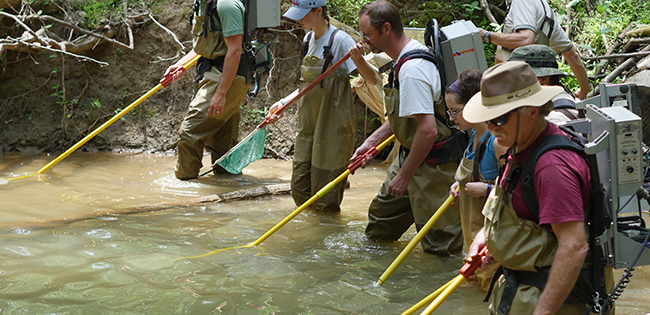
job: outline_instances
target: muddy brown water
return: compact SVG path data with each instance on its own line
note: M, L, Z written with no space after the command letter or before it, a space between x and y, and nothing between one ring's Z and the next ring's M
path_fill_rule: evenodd
M225 203L191 204L198 197L265 185L288 183L291 172L291 162L262 159L248 166L240 176L207 177L192 181L177 181L173 175L174 157L164 155L92 153L79 152L70 156L42 175L13 181L0 187L0 224L6 227L0 234L0 314L45 314L400 314L458 274L462 257L442 258L423 253L418 245L381 288L373 284L417 232L410 230L397 242L387 244L368 241L364 235L367 207L384 178L385 166L375 165L350 176L351 188L346 191L341 214L324 214L305 210L259 246L229 250L193 260L182 258L207 253L216 249L250 244L296 208L289 195L271 196ZM617 314L650 314L650 268L642 267L636 270L631 282L617 303ZM483 294L474 286L465 284L453 293L434 314L486 314L487 305L482 302ZM46 156L5 155L0 158L0 177L6 178L35 172L54 158ZM190 205L128 214L108 214L147 205L184 202ZM38 227L49 220L58 224L45 228Z

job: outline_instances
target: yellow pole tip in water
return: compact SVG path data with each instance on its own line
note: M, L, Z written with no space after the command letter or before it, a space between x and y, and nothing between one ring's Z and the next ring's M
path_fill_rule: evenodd
M375 288L382 287L380 286L382 285L377 282L373 281L373 287Z

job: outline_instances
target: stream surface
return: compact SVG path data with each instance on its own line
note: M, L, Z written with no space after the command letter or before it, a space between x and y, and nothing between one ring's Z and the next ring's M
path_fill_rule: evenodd
M247 167L241 175L207 176L191 181L177 181L172 173L176 157L161 155L76 152L42 175L11 181L0 189L0 274L0 314L372 314L400 314L457 275L463 257L439 257L424 253L418 245L382 287L373 284L416 234L412 228L398 242L380 243L369 241L364 235L368 206L383 181L386 168L378 163L349 177L351 187L346 191L341 214L318 213L307 209L258 246L233 249L194 259L185 258L224 248L242 246L253 242L297 208L289 195L268 196L240 201L200 204L192 202L201 197L265 185L288 183L291 175L291 161L259 160ZM617 304L617 314L650 314L650 268L640 266ZM444 302L434 314L487 314L487 304L482 302L483 294L476 285L464 284ZM2 155L0 159L0 177L7 178L36 172L54 158L46 156ZM176 206L160 211L143 211L127 214L117 212L152 205L186 202L187 206ZM615 270L617 281L624 270ZM57 223L46 228L44 222Z

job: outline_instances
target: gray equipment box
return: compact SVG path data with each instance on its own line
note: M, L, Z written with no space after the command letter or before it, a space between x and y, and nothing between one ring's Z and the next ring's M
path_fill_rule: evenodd
M447 26L440 28L441 38L441 45L446 81L449 86L452 83L457 79L460 72L466 69L477 69L484 72L487 68L487 64L479 30L475 26L472 22L463 20L458 20Z
M638 116L642 116L639 100L637 94L637 88L636 84L624 83L626 84L609 84L601 83L599 85L600 95L591 98L575 104L577 109L585 109L587 104L591 104L600 108L607 107L615 107L619 106L625 108Z
M248 0L249 4L248 21L249 32L257 28L262 28L275 27L281 25L281 9L280 0Z

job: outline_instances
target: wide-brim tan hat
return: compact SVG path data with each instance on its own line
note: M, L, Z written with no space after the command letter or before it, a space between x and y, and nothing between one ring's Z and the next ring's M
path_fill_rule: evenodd
M559 86L541 86L536 75L528 64L522 61L509 61L495 65L484 72L481 82L481 91L477 93L469 100L464 108L463 115L464 119L470 123L477 123L491 120L507 113L517 108L527 106L542 106L558 94L562 92L563 88Z

